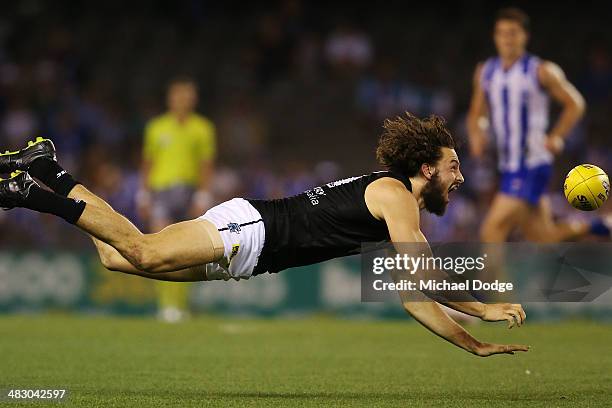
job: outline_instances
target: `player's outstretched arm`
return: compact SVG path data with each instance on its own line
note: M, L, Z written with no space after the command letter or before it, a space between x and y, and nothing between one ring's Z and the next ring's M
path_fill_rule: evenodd
M520 304L502 303L486 304L475 300L473 301L455 302L444 299L440 300L436 299L441 303L455 310L480 318L485 321L495 322L498 321L507 321L509 329L515 326L522 326L526 318L525 312ZM465 296L469 295L466 291Z
M401 243L422 243L427 246L427 242L419 227L419 209L415 198L399 181L390 178L379 180L369 186L366 192L366 202L370 210L375 217L382 219L387 223L392 241L400 245L397 249L402 252ZM429 298L423 293L411 291L399 291L400 298L406 311L432 332L461 348L480 356L502 353L512 354L516 351L527 351L528 347L524 345L504 345L479 342L445 313L438 303ZM505 308L492 305L486 305L476 302L449 302L449 306L453 307L457 310L477 315L485 320L507 320L501 318L506 312ZM391 275L396 282L402 279L402 271L395 270Z
M517 351L528 351L529 347L525 345L515 344L502 344L484 343L479 341L473 337L442 310L438 303L429 300L421 302L412 301L404 303L404 309L420 323L435 334L441 337L455 345L473 354L484 357L496 354L513 354Z
M413 195L398 181L390 178L386 181L381 179L376 186L373 182L368 194L370 199L368 206L376 214L387 223L391 238L395 245L398 252L405 252L412 249L417 257L422 253L432 254L426 239L420 230L418 205ZM524 310L520 304L501 303L495 304L484 304L473 298L469 293L465 292L462 297L474 301L450 301L442 296L436 296L435 300L453 309L482 319L486 321L507 321L509 328L522 325L526 317ZM413 292L399 291L403 304L413 298ZM435 279L436 270L427 270ZM444 274L440 274L439 278L444 279ZM410 243L410 249L404 244ZM423 270L417 272L422 274Z

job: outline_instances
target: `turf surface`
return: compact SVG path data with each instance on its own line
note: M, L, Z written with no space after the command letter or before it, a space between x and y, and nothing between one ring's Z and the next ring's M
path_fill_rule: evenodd
M199 318L180 325L161 324L151 319L57 316L2 316L0 320L0 388L67 388L68 394L61 407L128 406L152 407L249 406L466 406L531 406L610 406L612 402L612 325L583 322L548 324L529 324L518 330L506 330L502 324L488 324L469 328L477 337L489 341L525 342L533 347L529 353L511 356L475 357L438 339L416 324L405 321L351 321L323 318L288 320L260 320L228 318ZM6 406L39 406L42 402L16 403L3 401Z

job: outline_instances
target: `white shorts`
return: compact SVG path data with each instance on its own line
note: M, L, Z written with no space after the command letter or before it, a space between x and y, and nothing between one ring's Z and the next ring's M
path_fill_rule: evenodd
M204 219L214 224L220 233L224 244L224 256L221 260L206 265L207 280L249 279L257 263L265 242L265 229L261 215L247 200L240 198L234 198L210 209L199 219Z

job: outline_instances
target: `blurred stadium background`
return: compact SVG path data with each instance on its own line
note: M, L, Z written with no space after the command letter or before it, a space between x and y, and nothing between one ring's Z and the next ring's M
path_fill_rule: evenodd
M25 0L4 5L0 23L0 140L2 148L15 149L37 135L54 139L63 166L137 224L143 226L136 206L144 124L164 109L166 84L176 75L192 75L200 86L200 111L217 125L218 153L212 191L215 203L237 196L268 198L294 194L325 181L376 170L373 154L382 119L407 110L419 115L434 113L445 116L456 135L465 139L465 120L474 65L494 52L491 37L492 17L502 3L486 1L429 2L423 3L388 2L376 7L366 3L285 0L258 5L234 1L77 2ZM60 220L26 211L0 212L0 312L54 309L148 314L154 310L155 294L151 282L104 271L94 256L91 241ZM612 114L612 37L608 17L595 2L516 2L532 16L531 52L559 63L586 98L589 110L555 167L556 174L551 191L557 217L590 217L571 209L562 196L562 177L577 163L590 162L612 172ZM404 313L394 306L360 304L358 260L347 259L232 284L215 283L192 286L190 301L194 311L273 314L329 311L383 316ZM460 151L466 182L442 219L425 215L422 228L431 242L476 240L479 225L495 186L494 164L471 162L465 146ZM545 317L586 312L605 320L612 306L609 293L593 305L533 305ZM610 203L601 212L611 212Z

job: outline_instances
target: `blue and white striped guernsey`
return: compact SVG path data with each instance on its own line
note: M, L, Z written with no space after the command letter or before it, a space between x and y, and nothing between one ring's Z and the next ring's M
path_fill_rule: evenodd
M504 172L515 172L533 168L545 164L552 163L553 157L544 144L549 121L549 100L548 95L540 85L537 73L541 61L538 57L526 54L507 69L503 68L500 58L491 58L486 61L483 67L480 80L488 102L491 126L497 142L499 169Z

